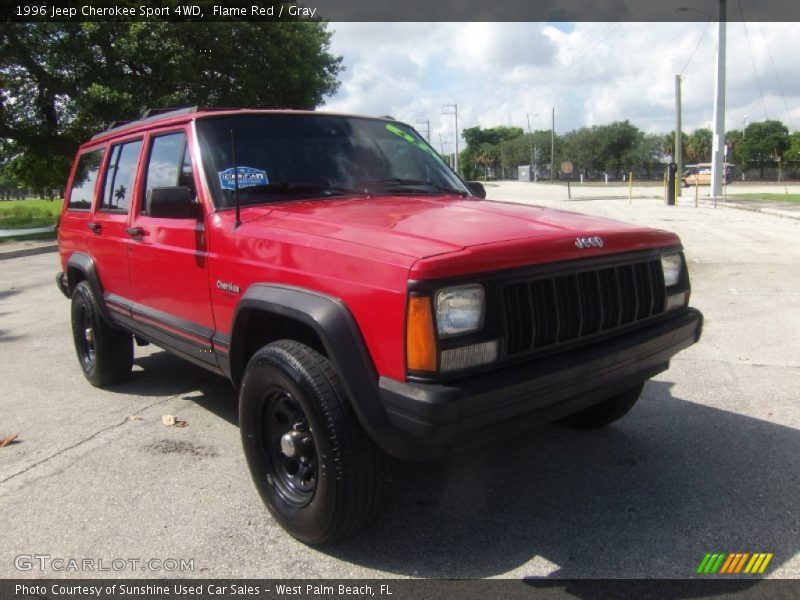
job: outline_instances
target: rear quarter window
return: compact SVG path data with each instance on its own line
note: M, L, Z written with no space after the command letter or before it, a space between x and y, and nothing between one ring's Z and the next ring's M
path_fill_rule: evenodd
M91 208L98 175L103 155L103 148L86 152L80 156L70 192L68 206L68 210L88 210Z

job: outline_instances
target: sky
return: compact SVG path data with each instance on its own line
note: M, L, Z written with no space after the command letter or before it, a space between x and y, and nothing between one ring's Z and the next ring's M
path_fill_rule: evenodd
M528 114L532 130L550 129L553 106L557 133L626 119L647 133L664 133L675 128L675 74L682 74L683 131L712 126L713 114L717 23L331 23L332 52L345 58L339 91L327 100L322 109L373 115L389 115L413 125L424 134L430 122L430 142L441 151L452 152L455 132L453 115L443 115L443 104L458 104L459 131L469 127L519 126L526 130ZM727 129L741 129L745 123L767 119L781 119L792 132L800 128L800 52L800 23L749 23L727 23L726 120Z

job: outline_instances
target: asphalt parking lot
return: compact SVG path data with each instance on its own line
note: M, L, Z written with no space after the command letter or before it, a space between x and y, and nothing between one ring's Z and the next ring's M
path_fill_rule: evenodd
M105 391L93 388L82 378L72 346L68 303L54 286L57 253L29 256L0 261L0 437L19 432L19 442L0 449L0 577L164 576L138 569L91 574L17 569L19 555L47 555L56 558L192 560L193 570L165 575L201 577L647 577L690 577L706 552L773 552L765 577L800 578L800 342L800 220L731 209L668 207L654 199L566 201L545 186L511 183L488 188L490 197L549 205L673 230L682 237L693 281L692 304L704 312L706 320L702 341L674 358L671 368L647 384L642 399L627 417L604 431L585 433L548 426L493 446L432 463L395 464L389 500L378 522L361 536L327 550L309 548L285 535L265 511L252 484L241 452L234 391L226 381L154 348L138 348L134 375L129 382ZM164 427L161 415L172 414L188 423L186 428Z

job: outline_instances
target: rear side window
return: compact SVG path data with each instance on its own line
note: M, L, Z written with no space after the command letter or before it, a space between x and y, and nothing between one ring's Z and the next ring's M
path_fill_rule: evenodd
M186 145L186 137L184 133L180 132L156 137L152 139L145 181L145 205L142 212L148 212L150 193L153 188L181 186L189 187L194 193L194 182L190 160Z
M133 192L140 151L142 144L142 140L138 140L112 146L106 173L100 210L113 211L127 211Z
M95 186L103 154L103 149L98 149L84 153L80 157L73 181L69 199L68 209L73 210L87 210L91 208Z

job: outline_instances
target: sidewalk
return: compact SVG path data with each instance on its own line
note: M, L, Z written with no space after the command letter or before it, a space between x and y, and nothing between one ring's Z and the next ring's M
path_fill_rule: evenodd
M49 252L56 252L58 248L56 240L31 240L27 241L11 242L0 244L0 261L10 259L41 254Z
M568 200L567 185L542 182L499 181L486 183L487 195L490 199L505 200L527 200L534 204L551 202L578 202L598 200L628 200L628 188L619 184L605 186L573 184L570 189L572 198ZM717 207L757 212L800 220L800 202L773 200L754 200L733 197L733 194L748 193L763 193L778 194L784 192L795 194L800 193L800 185L792 183L785 185L754 185L732 184L727 187L728 196L717 199ZM634 184L632 191L634 203L637 199L664 202L663 197L664 191L662 186ZM682 188L678 207L693 207L695 203L695 188ZM708 197L708 186L701 186L697 199L698 206L706 208L714 206L714 200Z

